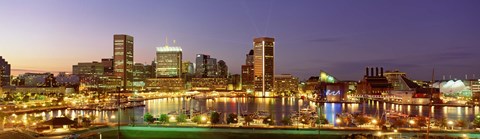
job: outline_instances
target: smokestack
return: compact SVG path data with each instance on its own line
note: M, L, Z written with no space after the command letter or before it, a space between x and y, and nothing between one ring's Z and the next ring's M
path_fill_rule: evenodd
M366 69L365 72L366 70L365 75L366 76L368 77L368 67L364 68Z
M370 76L373 76L374 74L374 68L372 66L370 69Z
M383 78L384 74L383 76L384 70L383 72L383 67L381 67L381 75Z
M379 70L377 66L376 68L375 75L376 77L379 76Z

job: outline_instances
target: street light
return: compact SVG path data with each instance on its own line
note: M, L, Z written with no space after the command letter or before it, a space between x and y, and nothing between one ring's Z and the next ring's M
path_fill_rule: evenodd
M373 119L372 122L373 124L377 124L378 123L376 119Z

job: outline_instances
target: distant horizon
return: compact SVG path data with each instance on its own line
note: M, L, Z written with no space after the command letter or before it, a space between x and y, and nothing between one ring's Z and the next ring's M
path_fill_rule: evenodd
M99 61L113 56L113 34L127 34L134 37L134 62L148 64L155 58L155 48L164 46L166 36L170 41L174 39L183 50L183 59L193 62L196 54L207 54L219 60L225 60L231 74L240 74L241 64L245 64L245 56L252 47L253 38L264 36L275 38L275 74L292 74L302 80L319 75L320 70L325 71L341 80L359 80L363 77L365 67L382 67L386 70L398 70L406 73L409 78L417 80L431 80L431 71L435 68L436 79L441 79L445 76L464 80L466 73L470 79L474 73L477 79L480 75L480 53L480 27L480 1L472 0L455 1L439 0L433 4L429 1L373 1L367 2L351 0L343 1L290 1L276 0L254 1L245 0L237 1L208 0L202 1L187 0L181 1L114 1L110 0L98 1L91 0L73 1L31 1L27 2L6 0L0 2L0 17L4 18L0 24L0 53L12 66L12 75L28 72L71 72L72 66L80 62Z

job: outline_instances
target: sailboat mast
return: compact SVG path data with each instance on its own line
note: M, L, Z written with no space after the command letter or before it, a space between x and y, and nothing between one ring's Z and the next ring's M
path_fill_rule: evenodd
M428 117L427 130L426 139L429 139L430 126L431 116L432 103L433 93L434 87L433 85L435 81L434 80L434 69L432 69L432 83L430 96L428 108Z

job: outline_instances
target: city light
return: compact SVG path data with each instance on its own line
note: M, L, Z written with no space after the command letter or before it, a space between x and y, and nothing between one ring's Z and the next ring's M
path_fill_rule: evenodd
M479 55L462 56L460 51L470 54L480 51L480 47L475 47L477 26L480 21L471 11L479 11L478 2L465 1L423 2L400 1L394 4L372 1L362 5L333 1L296 1L293 9L285 14L284 7L292 7L292 2L245 1L239 5L232 2L147 2L85 3L89 5L99 5L88 8L88 12L76 9L77 3L33 1L26 6L37 5L48 10L25 10L25 3L5 3L0 11L7 11L1 18L7 22L2 29L7 41L0 42L0 117L4 122L0 130L7 135L27 134L49 138L53 137L70 138L88 137L127 138L195 137L202 138L266 138L306 138L314 136L320 138L394 138L423 137L467 138L475 136L480 126L480 80L477 72ZM394 31L381 31L379 36L378 30L391 28L392 24L383 24L391 18L384 13L395 13L395 21L399 22ZM452 40L463 42L459 48L450 48ZM368 18L356 16L359 8ZM441 61L443 65L431 64L433 60ZM327 5L333 8L318 8L318 5ZM359 31L361 38L352 40L344 36L357 38ZM342 8L346 10L346 15L337 11ZM181 17L189 20L177 20L171 17ZM438 27L449 30L440 33ZM172 36L182 40L168 40ZM61 28L49 28L42 25L47 25ZM434 22L436 26L424 26ZM373 29L373 33L361 31ZM331 16L339 20L328 20ZM186 134L171 133L179 131ZM67 16L50 16L59 14Z

